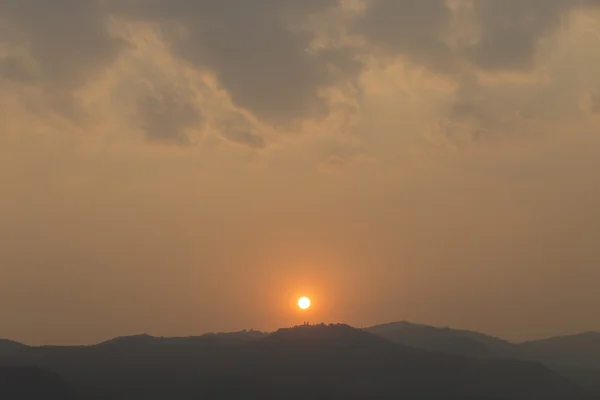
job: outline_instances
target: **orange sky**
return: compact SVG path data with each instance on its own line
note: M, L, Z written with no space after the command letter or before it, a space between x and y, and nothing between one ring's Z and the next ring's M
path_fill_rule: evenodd
M115 336L143 333L170 336L253 328L267 330L309 321L344 322L358 326L400 320L477 330L514 340L599 329L600 291L600 178L600 7L592 0L259 0L253 1L113 0L0 0L0 336L33 344L88 344ZM314 308L301 314L294 305L300 295L310 295Z

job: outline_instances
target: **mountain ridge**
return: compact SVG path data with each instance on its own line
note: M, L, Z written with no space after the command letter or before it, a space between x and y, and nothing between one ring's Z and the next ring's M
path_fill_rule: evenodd
M509 359L539 362L581 382L594 382L596 375L600 380L600 333L592 331L569 335L553 337L519 343L513 343L503 339L473 331L431 326L403 321L397 321L373 326L360 330L399 345L457 356L481 359ZM163 346L174 347L242 344L266 338L268 343L274 343L282 336L299 333L308 328L302 325L293 329L283 328L274 332L264 332L252 330L245 330L234 332L207 333L199 336L179 337L158 337L147 334L117 337L89 346L39 346L50 351L67 351L81 347L97 347L118 350L122 348L144 348L148 346ZM6 339L0 339L0 355L18 354L38 348ZM340 334L344 331L356 336L358 331L348 331L349 325L338 324L335 333ZM328 341L340 345L343 341L341 337L321 338L322 344ZM309 344L309 337L296 336L293 340ZM331 325L320 324L316 327L326 327ZM381 341L377 346L385 346ZM585 385L595 387L599 385ZM375 340L372 336L369 341Z
M571 338L590 337L600 340L600 331L589 331L571 334L553 336L519 342L510 341L505 339L488 334L466 329L459 329L446 326L443 327L431 325L415 323L408 321L394 321L375 325L365 328L359 328L372 333L380 333L379 330L389 327L416 327L427 328L446 331L459 332L468 336L491 339L500 342L517 346L541 342L546 342L559 339ZM13 340L0 338L0 348L11 346L18 347L84 347L101 345L119 341L119 340L140 339L185 340L189 340L212 337L222 337L245 334L249 336L254 335L262 337L276 332L269 332L251 329L238 331L226 332L207 332L199 335L183 336L157 336L145 333L113 337L97 343L82 345L41 345L35 346Z
M320 324L284 328L263 337L242 342L209 343L198 347L193 341L186 341L179 346L158 346L150 335L134 336L132 341L117 340L114 345L78 347L45 347L29 348L20 354L0 358L0 363L35 365L58 374L84 393L95 393L97 399L120 399L135 398L154 399L177 398L235 398L248 394L247 398L286 397L301 399L361 398L466 399L530 400L535 397L550 400L589 400L587 392L555 372L535 362L515 360L483 360L449 355L397 344L369 332L341 324Z

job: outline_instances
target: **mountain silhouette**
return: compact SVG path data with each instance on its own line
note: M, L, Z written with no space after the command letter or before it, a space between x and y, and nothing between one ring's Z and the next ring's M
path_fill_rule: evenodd
M223 343L221 344L230 343L228 344L242 343L266 337L268 334L259 331L251 330L245 330L237 332L217 333L207 333L200 336L180 337L157 337L146 334L120 337L114 338L95 345L101 347L125 347L155 345L201 345Z
M27 346L18 342L13 341L5 339L0 339L0 352L4 352L20 350L26 347L28 347Z
M64 400L75 399L73 392L67 383L58 374L46 371L36 367L12 367L0 366L0 399L5 400L37 400L41 399L54 400Z
M223 399L243 398L248 399L283 398L298 399L412 399L579 400L590 399L588 393L564 377L540 364L529 361L481 359L450 355L398 344L369 332L344 325L321 325L282 329L267 335L254 332L218 335L236 340L214 340L214 335L180 339L158 338L146 335L115 339L96 346L78 347L28 347L0 357L0 364L35 365L61 375L76 390L81 399L191 399L200 398Z
M479 358L526 358L521 350L515 345L507 341L487 335L471 331L446 328L438 328L426 325L415 324L403 321L373 326L365 329L368 332L378 335L396 343L434 351L440 351L448 354Z
M290 328L283 328L269 335L265 339L266 342L286 344L289 345L317 345L371 347L381 346L388 347L393 347L391 342L382 338L344 324L332 324L330 325L320 324L318 325L303 325Z
M600 370L600 333L593 332L579 334L532 341L522 343L519 347L531 358L557 369L596 369Z
M491 336L472 331L441 328L404 322L393 322L364 329L396 343L453 355L484 359L514 359L527 360L539 362L559 372L573 381L586 388L600 392L600 333L594 332L539 340L516 344Z

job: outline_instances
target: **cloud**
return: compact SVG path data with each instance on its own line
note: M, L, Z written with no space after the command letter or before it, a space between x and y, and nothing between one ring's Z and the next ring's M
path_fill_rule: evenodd
M448 1L443 0L373 0L356 26L356 31L372 43L383 47L394 54L407 56L414 62L434 71L453 74L464 69L467 64L488 71L522 71L534 68L540 40L556 31L570 11L583 6L598 6L600 2L593 0L463 0Z
M239 145L243 145L255 150L266 148L266 141L263 135L261 135L255 127L245 118L239 115L233 115L220 121L218 125L218 129L222 137L229 141Z
M358 21L354 28L356 32L362 35L372 43L383 47L386 51L396 54L408 55L414 62L422 64L435 70L447 71L452 69L454 55L442 39L443 32L449 27L452 19L452 12L447 6L445 0L410 0L406 1L386 0L376 0L369 5L364 14Z
M266 143L263 137L251 131L241 129L231 128L225 128L222 133L224 137L233 142L246 145L253 149L261 149L265 147Z
M23 60L18 58L12 57L8 57L0 59L0 76L8 80L16 82L24 83L33 82L35 79L35 77L29 66L23 62Z
M117 60L121 51L127 47L128 42L110 33L110 15L100 0L58 0L54 1L28 0L0 0L0 46L4 54L0 54L0 77L10 82L19 84L21 88L24 101L41 105L32 108L41 113L52 112L83 127L89 115L84 104L76 97L75 92L96 79Z
M483 0L474 2L474 8L482 29L481 36L478 42L467 50L468 58L479 67L492 70L520 70L533 68L535 62L535 57L539 40L544 36L553 32L560 26L561 17L577 5L577 1L563 0L506 0L502 1L492 0Z
M25 50L38 66L40 77L48 86L56 90L61 90L79 85L109 65L114 61L125 44L123 40L111 35L108 28L109 15L101 2L94 0L58 0L49 2L37 0L0 0L0 17L10 35L5 41L11 47Z
M331 151L331 153L324 158L318 165L318 170L323 172L332 173L342 173L350 168L358 166L373 165L377 163L376 159L366 154L359 149L343 148L339 148Z
M327 116L329 104L321 89L334 85L345 76L357 76L361 66L348 51L324 46L310 49L316 34L307 22L311 15L337 7L337 0L263 0L251 2L236 0L210 1L112 0L59 0L55 2L36 0L0 0L0 30L3 34L0 52L0 76L7 80L34 88L35 101L80 124L82 129L89 113L87 87L104 78L99 76L120 62L118 69L135 76L137 68L141 75L146 75L141 53L152 63L153 56L140 41L149 27L169 50L173 68L181 75L187 74L186 69L192 69L197 78L187 80L191 86L208 73L215 77L219 90L223 89L241 113L247 111L263 123L299 129L303 119ZM142 92L134 103L147 138L152 141L187 143L186 130L199 123L192 115L199 114L194 105L171 93L147 94ZM225 123L219 130L226 139L239 144L244 143L255 149L265 147L264 138L254 130ZM139 58L126 56L135 52ZM210 112L222 113L213 107Z
M201 123L202 119L200 111L196 109L191 100L182 98L172 91L165 90L157 94L148 96L138 104L138 110L139 116L142 123L142 128L145 132L148 141L184 145L190 144L190 139L185 130L196 127Z
M93 100L75 91L97 81L102 72L117 64L133 76L143 74L145 59L152 59L154 49L139 52L144 30L152 31L160 43L160 56L173 72L164 79L180 79L192 87L209 74L215 82L215 90L198 93L198 100L171 91L139 94L139 98L132 100L148 139L161 142L189 143L188 132L209 119L211 128L230 142L258 149L266 147L265 127L278 132L302 130L308 119L316 120L336 112L330 95L344 91L348 103L356 103L356 114L364 98L359 78L378 61L424 67L456 85L458 92L442 99L433 118L447 118L474 123L485 131L516 109L499 114L491 101L497 94L469 81L476 81L477 70L493 72L509 70L524 71L534 67L540 40L556 31L563 17L578 7L600 5L596 0L404 0L370 0L351 12L352 17L340 17L340 12L360 3L331 0L225 0L219 1L193 0L58 0L51 3L39 0L0 0L0 30L4 43L0 56L0 74L4 79L37 88L39 95L49 97L43 103L72 119L81 118ZM224 112L213 104L206 109L202 96L214 96L218 90L232 103L235 123L220 117ZM137 53L136 65L121 65L125 55ZM237 123L249 114L254 124ZM412 98L418 98L420 88L415 88ZM352 41L357 34L366 42Z
M153 21L161 27L171 45L174 55L200 70L209 71L217 77L221 86L230 94L234 104L270 122L280 123L321 114L325 111L325 105L319 95L319 89L331 83L333 79L319 57L306 51L314 36L310 31L301 28L303 19L312 13L325 10L336 5L335 1L262 0L249 2L242 0L204 1L177 0L171 1L147 0L143 1L131 1L120 6L129 17ZM174 25L179 28L175 31L170 28Z

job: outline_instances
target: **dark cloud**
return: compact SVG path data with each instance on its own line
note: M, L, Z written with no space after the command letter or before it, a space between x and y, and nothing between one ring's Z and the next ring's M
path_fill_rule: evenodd
M43 84L45 90L52 98L69 99L69 93L113 63L127 42L110 34L110 18L152 22L160 30L175 56L197 69L214 73L235 104L249 111L261 120L277 125L327 113L327 103L320 95L320 88L357 77L363 67L356 57L360 51L374 52L374 47L350 48L326 48L316 53L308 50L315 36L305 23L308 16L325 11L340 4L337 0L39 0L0 0L0 43L23 50L14 54L28 54L32 59L12 56L0 60L0 76L14 81ZM476 43L448 45L445 37L456 25L456 17L446 0L372 0L363 15L353 23L352 32L358 33L387 55L402 55L432 70L443 73L465 72L461 68L468 64L487 70L523 70L533 66L539 40L557 29L563 16L576 7L600 5L599 0L478 0L473 2L474 23L482 28ZM147 125L149 139L168 138L181 141L185 137L181 128L192 125L185 105L160 97L141 101L140 110L157 110L158 116L143 112L147 120L158 119ZM264 145L252 130L234 129L228 139L251 143L255 148ZM466 114L465 103L457 103L455 112ZM79 108L65 103L71 111ZM185 119L181 121L174 120L176 114Z
M292 29L293 23L301 23L303 16L336 5L336 0L259 0L255 1L237 0L204 1L178 0L167 1L147 0L124 3L120 7L134 17L153 20L168 28L170 22L185 28L186 35L169 34L168 38L175 54L198 68L212 71L218 78L221 84L230 94L235 104L250 111L259 117L277 123L318 114L324 111L324 104L318 96L319 88L331 82L331 78L319 58L306 52L313 37L307 30Z
M414 61L434 70L444 72L455 72L459 61L465 61L479 68L489 70L525 70L534 66L539 40L555 31L560 25L562 17L575 8L583 6L599 6L600 1L596 0L478 0L473 2L473 22L481 28L479 40L469 45L462 43L454 47L448 46L443 38L452 28L454 14L445 0L374 0L355 29L372 43L381 46L394 53L408 56Z
M473 144L492 137L492 132L484 128L479 126L475 123L467 123L451 119L440 119L432 126L432 139L439 143L449 144L454 147L459 148L467 147L473 145Z
M6 58L0 59L0 76L11 81L25 83L30 83L36 81L36 76L31 69L22 59L15 57L8 57Z
M433 69L446 71L453 68L454 58L451 51L441 39L442 34L448 27L452 19L452 12L447 6L445 0L376 0L370 6L355 27L356 31L374 43L394 53L409 55L415 61L424 64Z
M475 11L483 28L482 37L478 43L468 50L468 56L480 68L495 70L512 70L527 69L534 66L536 52L539 39L553 31L560 25L561 17L568 11L577 5L577 1L567 0L481 0L474 2Z
M492 123L491 118L480 106L474 103L468 101L460 100L455 102L451 103L450 109L450 113L454 118L458 120L473 121L484 124L488 124L488 125Z
M35 0L0 0L0 15L7 25L12 34L4 40L11 46L26 47L37 64L45 83L54 88L66 89L82 83L91 75L111 64L117 56L125 42L110 35L108 28L108 14L99 0L55 0L51 1Z
M253 149L261 149L265 147L266 143L263 137L249 130L238 129L234 128L226 128L222 130L222 135L229 140L235 143L245 145Z
M183 99L171 91L164 91L158 94L149 96L139 103L138 108L139 116L142 122L142 128L145 132L146 138L150 141L169 144L186 145L190 143L190 140L186 130L190 128L198 127L202 121L202 117L200 113L189 99Z
M218 122L218 129L221 136L227 140L236 144L243 145L255 150L266 148L266 140L254 127L251 122L247 120L244 116L237 114L239 115L232 115L219 121Z
M126 42L111 35L109 31L109 14L102 4L101 0L0 0L0 22L2 33L0 44L11 51L15 55L0 62L0 75L5 79L23 84L38 85L42 90L43 101L48 107L59 115L77 124L85 122L89 117L83 104L73 96L74 90L92 80L106 68L113 64Z
M54 1L32 0L0 0L0 29L4 36L0 40L15 49L24 49L25 58L5 58L0 61L0 75L17 82L42 84L51 103L57 103L55 109L69 118L85 119L84 109L68 102L72 92L114 62L128 42L110 33L110 18L115 17L121 20L150 22L160 30L175 56L197 69L214 73L222 87L227 90L235 104L250 111L260 119L275 124L287 124L302 118L325 115L328 104L318 95L321 88L335 83L344 74L357 74L361 67L348 54L331 48L315 53L307 50L314 36L303 24L309 15L337 6L337 0L222 0L218 1L208 0L58 0ZM138 104L148 139L185 143L186 137L183 128L195 123L189 116L193 109L167 96L148 97ZM247 143L256 149L264 146L263 138L249 130L235 128L225 135L230 140Z

